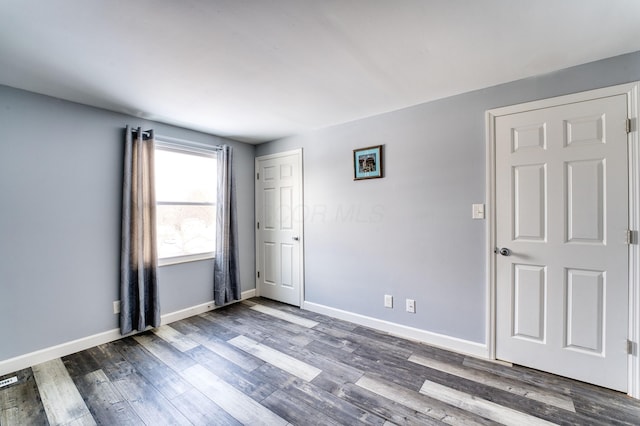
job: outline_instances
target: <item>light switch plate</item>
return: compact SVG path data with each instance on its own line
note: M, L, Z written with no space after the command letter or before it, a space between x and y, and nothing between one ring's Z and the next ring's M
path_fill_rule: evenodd
M473 204L472 207L472 218L475 219L484 219L485 217L485 209L484 204Z

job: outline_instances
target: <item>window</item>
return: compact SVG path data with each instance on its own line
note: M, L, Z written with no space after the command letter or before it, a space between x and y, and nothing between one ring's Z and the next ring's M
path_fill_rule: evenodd
M217 171L217 163L215 151L171 145L158 142L155 151L156 210L158 257L160 265L208 258L212 258L215 250Z

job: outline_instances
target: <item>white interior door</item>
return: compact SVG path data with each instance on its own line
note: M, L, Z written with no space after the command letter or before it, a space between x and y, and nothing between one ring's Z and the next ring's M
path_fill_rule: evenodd
M496 189L496 246L510 251L496 254L496 356L500 359L622 391L627 391L629 281L627 231L629 226L628 191L627 100L624 94L500 116L495 119Z
M260 157L256 158L256 219L257 235L256 239L257 251L257 287L258 295L300 307L302 300L303 274L303 209L302 186L302 150Z

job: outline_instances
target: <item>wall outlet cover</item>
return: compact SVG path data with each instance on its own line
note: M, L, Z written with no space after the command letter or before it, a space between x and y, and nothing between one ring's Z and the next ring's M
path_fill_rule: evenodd
M120 312L121 305L119 300L113 302L113 313L115 314L119 314Z
M406 299L406 311L410 313L415 313L415 300L411 299Z
M475 219L484 219L485 217L485 208L484 204L473 204L472 207L472 218Z
M384 298L384 307L389 308L393 308L393 296L391 295L385 295Z

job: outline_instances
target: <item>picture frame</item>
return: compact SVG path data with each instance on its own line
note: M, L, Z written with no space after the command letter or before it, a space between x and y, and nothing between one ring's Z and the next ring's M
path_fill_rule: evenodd
M378 145L353 150L353 154L354 180L359 180L381 178L383 177L383 160L382 153L383 145Z

